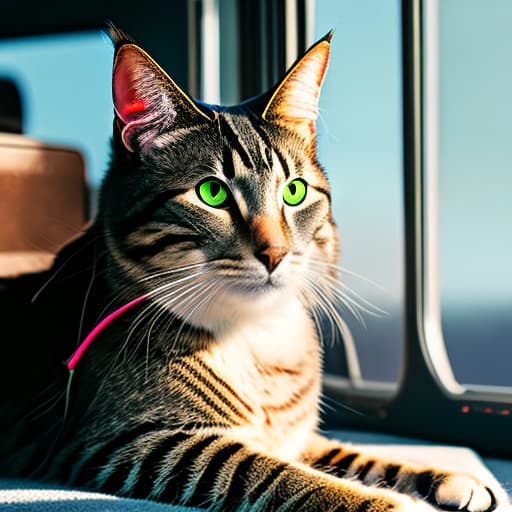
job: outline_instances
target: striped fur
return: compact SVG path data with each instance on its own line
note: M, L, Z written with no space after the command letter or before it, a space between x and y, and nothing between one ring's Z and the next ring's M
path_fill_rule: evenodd
M336 229L331 216L329 183L316 159L314 126L319 91L328 58L329 38L323 39L304 56L272 93L232 109L202 106L189 99L146 54L130 41L118 40L114 73L116 113L112 163L102 189L99 214L80 250L70 249L58 257L56 269L79 258L79 271L72 262L48 291L43 307L55 308L39 314L39 327L55 340L55 367L70 350L78 319L91 329L103 312L145 292L151 299L120 319L93 343L77 370L68 417L59 432L61 408L48 407L37 421L25 415L18 420L20 434L9 440L12 454L0 464L0 471L29 475L35 468L47 479L130 497L205 507L214 511L317 511L374 512L441 509L448 510L492 511L497 503L492 493L469 477L382 460L317 435L322 354L316 324L320 310L338 321L334 302L342 296L336 289L338 248ZM211 208L200 201L195 186L205 177L215 177L230 191L226 208ZM283 203L283 187L297 177L307 182L307 197L295 208ZM58 324L53 320L66 304L71 313ZM265 250L274 256L273 266L260 256ZM91 260L94 271L89 280L82 280ZM308 111L301 117L300 106L304 99ZM42 376L33 388L45 389ZM34 431L44 440L37 446Z

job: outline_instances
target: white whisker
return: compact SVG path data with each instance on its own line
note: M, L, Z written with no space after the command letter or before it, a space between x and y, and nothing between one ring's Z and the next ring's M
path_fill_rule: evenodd
M336 325L333 318L329 308L329 302L325 301L322 295L321 290L318 289L313 280L307 279L309 285L308 289L310 294L314 296L315 300L313 304L313 309L318 308L325 318L329 323L331 331L331 345L335 343L336 337ZM322 325L320 319L319 320L319 329L323 332Z
M339 290L330 285L329 283L324 281L323 276L314 275L315 279L311 278L312 283L317 289L322 290L323 287L328 289L323 291L334 298L336 298L339 305L345 307L360 323L366 329L366 324L360 312L359 311L358 304L349 298L344 296L344 294ZM335 310L332 300L327 302L329 306Z
M199 273L179 280L162 286L150 292L152 297L158 299L158 303L151 302L134 320L128 333L125 345L130 339L133 334L151 310L156 308L159 311L156 320L169 311L168 306L174 303L180 298L190 293L197 288L202 285L204 280L190 286L189 283L183 284L184 281L188 281L192 279L204 276L205 273ZM178 284L182 285L176 290L172 290L169 292L167 291ZM163 296L157 296L162 292ZM167 295L163 292L168 292ZM173 300L167 300L171 298ZM151 331L152 326L150 326Z
M363 297L346 284L333 277L329 275L325 275L321 277L323 277L332 283L332 285L336 290L336 286L340 286L342 288L348 293L352 294L354 296L351 300L359 301L363 304L374 310L373 315L377 317L376 313L380 313L382 315L387 315L388 312L377 306Z
M294 256L293 261L302 266L307 265L306 273L311 275L314 281L327 288L326 292L342 306L346 308L366 329L366 324L361 312L365 313L373 317L379 318L389 313L377 306L357 293L353 289L325 270L333 268L341 271L340 267L331 263L315 259L307 259ZM363 278L358 275L357 277Z
M156 272L138 280L137 284L148 281L152 279L167 277L167 276L183 272L199 267L208 267L209 262L199 262L201 263L196 263L179 267L176 267L162 271ZM111 306L117 301L120 294L130 288L136 285L132 283L128 283L122 287L118 288L116 298L112 299L105 307L102 311L99 316L100 318L104 316Z
M187 322L191 319L193 315L203 304L209 300L211 300L212 296L208 295L209 291L217 285L220 279L213 279L211 283L207 284L195 298L196 302L195 306L191 308L188 314L184 317L180 327L176 334L176 338L179 338L184 327Z
M94 250L93 264L91 276L85 295L84 300L81 311L77 336L77 340L76 344L77 348L81 341L83 325L88 299L90 295L96 276L96 266L97 261L96 254L96 244Z
M361 380L361 372L354 340L349 328L330 300L325 300L325 296L321 287L307 272L305 275L309 290L317 299L316 304L324 313L331 324L331 328L336 325L340 333L345 349L349 377L353 383Z
M350 270L337 264L332 263L313 258L311 258L307 261L318 265L336 270L342 274L346 274L359 279L373 286L383 292L387 294L387 290L383 286L376 282L360 274Z
M337 288L333 285L328 282L323 282L338 298L348 309L350 305L354 307L350 309L357 311L357 316L364 325L364 320L360 313L360 311L365 313L372 317L381 318L387 314L385 311L370 303L370 307L375 308L373 309L368 308L361 304L342 289Z

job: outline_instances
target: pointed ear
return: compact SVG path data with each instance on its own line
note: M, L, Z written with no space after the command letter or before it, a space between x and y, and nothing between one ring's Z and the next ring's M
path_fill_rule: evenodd
M305 138L309 139L316 134L316 122L318 115L318 106L321 87L328 64L332 32L329 32L306 52L304 56L297 60L274 90L262 114L263 119L281 124L296 131Z
M129 151L144 150L149 147L158 135L165 132L213 121L216 117L215 112L197 104L185 94L155 61L144 50L130 42L118 46L115 53L113 72L113 99L117 122L123 143Z

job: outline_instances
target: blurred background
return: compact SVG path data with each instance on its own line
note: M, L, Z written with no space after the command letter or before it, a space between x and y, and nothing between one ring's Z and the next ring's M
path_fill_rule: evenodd
M184 89L206 102L232 104L256 94L271 86L302 50L331 29L335 30L330 67L323 91L318 126L319 155L332 185L334 214L341 233L343 280L352 290L387 313L375 316L362 312L364 323L344 309L340 310L352 329L363 379L371 381L398 383L403 351L403 296L404 276L401 55L400 1L394 0L183 0L151 2L151 10L129 11L124 2L96 2L70 13L65 2L5 1L0 26L0 79L13 81L21 93L23 133L40 141L79 148L85 157L92 215L97 191L108 165L112 117L111 85L112 47L101 29L108 18L132 34ZM441 317L444 342L455 377L461 384L512 386L512 269L512 99L512 67L509 62L512 51L512 2L505 0L442 0L432 24L437 28L437 45L426 52L436 52L437 73L434 78L438 93L437 161L439 222L437 226ZM326 369L334 375L347 374L347 360L340 345L326 348Z

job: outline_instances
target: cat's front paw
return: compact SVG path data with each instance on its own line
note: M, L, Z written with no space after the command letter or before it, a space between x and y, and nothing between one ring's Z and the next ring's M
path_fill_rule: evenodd
M430 473L423 476L424 482L421 481L423 475L419 475L418 482L418 492L430 503L441 510L454 511L481 512L490 512L496 509L497 503L496 497L492 491L472 477L465 475L453 474L437 479L430 478Z

